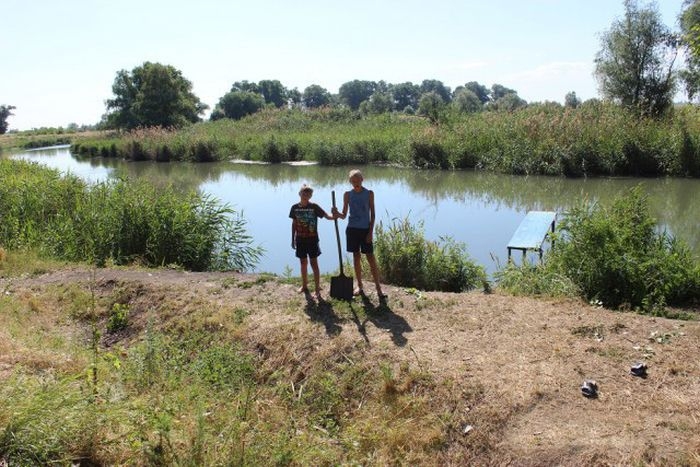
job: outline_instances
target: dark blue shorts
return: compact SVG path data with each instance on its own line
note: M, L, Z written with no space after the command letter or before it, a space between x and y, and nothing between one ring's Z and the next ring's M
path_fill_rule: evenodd
M313 239L309 240L305 239L297 239L296 250L296 257L301 259L309 257L310 258L317 258L321 253L318 239Z
M348 227L346 230L346 250L353 253L360 252L366 254L373 254L373 243L366 241L369 233L369 229L361 229Z

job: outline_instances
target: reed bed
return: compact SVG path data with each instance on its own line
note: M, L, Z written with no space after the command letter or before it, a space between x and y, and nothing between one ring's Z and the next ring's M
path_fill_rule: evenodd
M135 262L148 266L176 265L191 270L244 270L253 267L262 252L253 245L245 230L245 221L233 210L210 197L191 192L183 193L170 186L156 188L143 181L131 181L124 179L89 185L74 176L63 176L58 172L26 161L0 160L0 211L4 214L0 226L0 245L9 249L36 249L46 256L72 261L87 261L102 266L108 262L123 264Z
M305 160L331 165L385 163L422 168L473 169L514 174L537 174L573 177L590 176L700 176L700 110L693 106L680 106L663 119L642 119L616 105L592 100L575 109L553 104L535 104L513 112L492 111L473 114L447 113L439 125L433 125L424 118L399 114L362 115L341 109L324 109L312 111L285 109L265 110L238 121L226 119L197 124L181 130L156 128L136 130L128 133L105 133L98 137L82 137L73 144L72 152L88 156L117 157L132 160L170 161L175 160L202 162L218 160L243 159L274 163Z

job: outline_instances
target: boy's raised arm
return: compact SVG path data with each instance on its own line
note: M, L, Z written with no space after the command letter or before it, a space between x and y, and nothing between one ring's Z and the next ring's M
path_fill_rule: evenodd
M343 208L341 213L336 210L338 218L345 219L348 211L349 201L349 192L345 191L343 198Z

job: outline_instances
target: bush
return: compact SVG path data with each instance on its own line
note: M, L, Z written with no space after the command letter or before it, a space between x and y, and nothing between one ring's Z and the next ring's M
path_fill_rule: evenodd
M193 270L244 270L254 265L262 252L259 248L251 246L251 240L245 230L245 220L228 207L209 197L194 192L183 193L171 187L157 188L143 181L116 180L89 186L74 176L61 176L55 171L22 161L0 160L0 210L3 214L3 221L0 225L0 243L9 248L34 248L52 257L73 261L89 261L101 266L110 260L120 265L137 260L148 266L158 266L174 264Z
M608 208L595 204L576 207L559 223L556 246L548 256L546 267L541 269L541 274L559 274L571 280L586 299L601 302L604 306L613 308L630 307L651 311L665 305L682 305L700 298L700 268L686 245L663 232L659 232L649 213L648 201L638 186Z
M556 297L572 297L577 296L581 293L578 288L570 279L559 272L545 267L542 263L534 267L527 263L518 266L511 262L504 268L497 270L494 276L500 288L515 295L522 295L531 296L544 295Z
M128 304L114 303L111 309L108 320L107 325L107 332L113 333L125 329L128 325L128 321L129 309Z
M403 220L394 220L386 230L381 222L377 227L375 245L378 262L385 282L392 284L424 290L433 290L459 292L477 287L485 282L486 276L484 268L470 261L463 245L448 237L441 237L439 242L429 241L424 238L422 222L414 227L407 218Z
M430 141L411 141L410 148L411 158L413 165L419 168L433 168L446 169L450 168L447 154L440 142Z

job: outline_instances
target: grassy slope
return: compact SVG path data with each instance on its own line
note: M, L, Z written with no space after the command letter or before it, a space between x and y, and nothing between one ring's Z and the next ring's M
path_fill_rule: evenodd
M523 465L568 464L700 463L700 415L696 403L700 394L700 367L696 360L700 337L700 324L611 312L574 301L556 301L481 294L422 293L386 286L391 298L384 307L373 296L347 304L328 300L318 304L294 293L295 285L276 277L152 270L66 267L5 253L0 263L0 398L0 457L12 463L78 459L107 464L190 463L200 465L233 462L248 465L410 464L419 465L518 463ZM581 396L579 386L585 377L597 379L601 397L592 401ZM630 363L647 360L651 373L646 380L627 375ZM118 309L129 310L123 322L110 320Z

